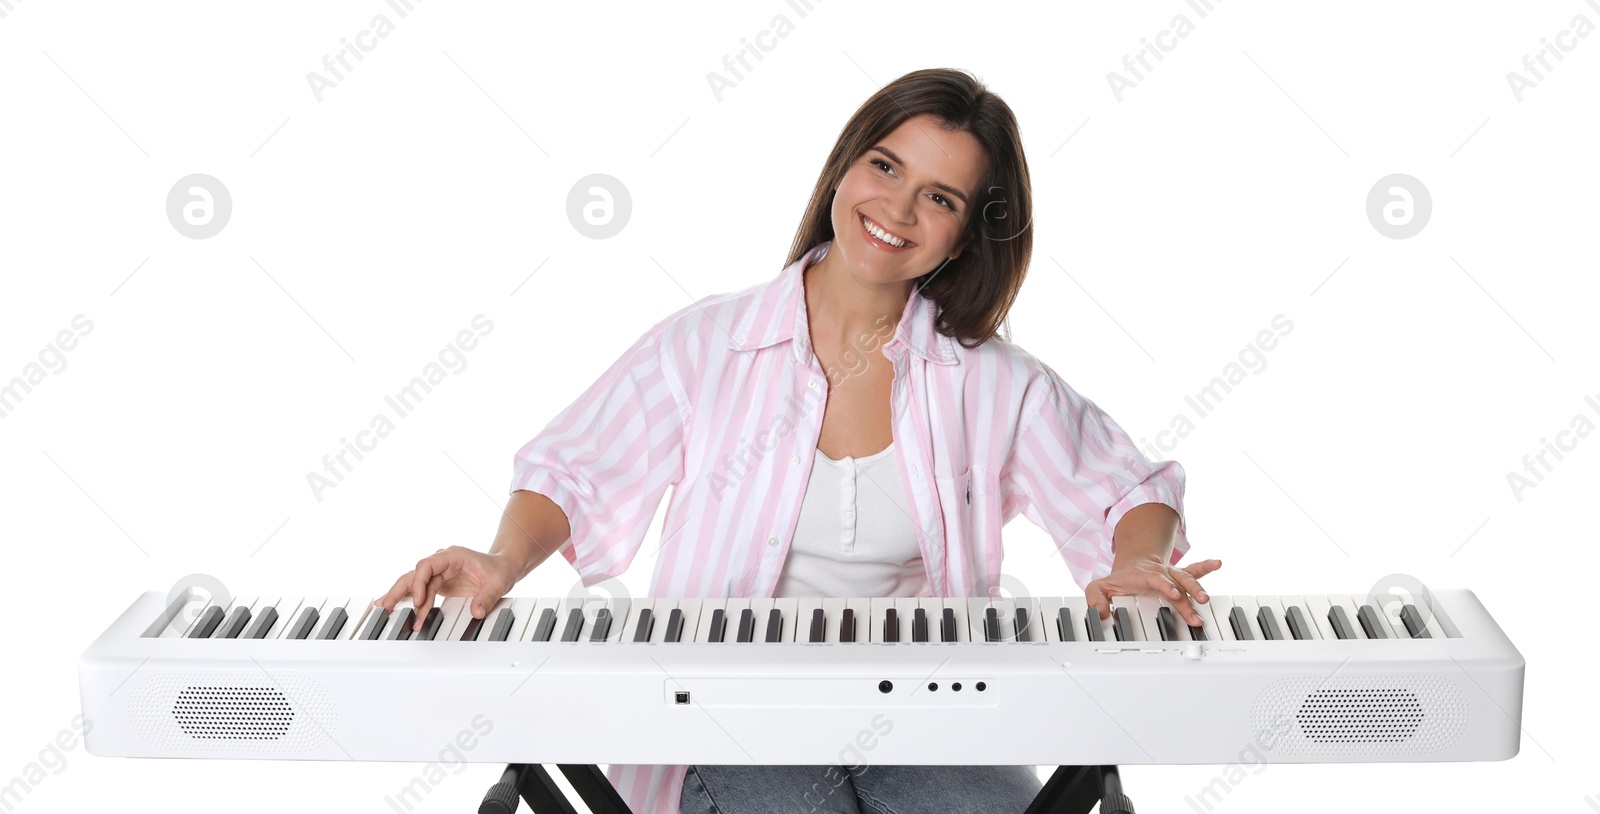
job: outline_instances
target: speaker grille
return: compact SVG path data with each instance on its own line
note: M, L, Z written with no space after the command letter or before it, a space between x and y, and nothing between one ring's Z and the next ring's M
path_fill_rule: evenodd
M165 751L249 753L264 757L298 754L319 749L328 742L337 723L336 709L328 692L320 683L300 676L267 675L257 672L242 675L167 673L146 675L134 688L129 707L135 729L146 742Z
M1251 727L1262 747L1271 753L1289 756L1371 756L1431 754L1448 748L1456 742L1466 727L1469 711L1462 691L1453 681L1435 676L1385 676L1301 677L1281 679L1260 692L1252 708Z

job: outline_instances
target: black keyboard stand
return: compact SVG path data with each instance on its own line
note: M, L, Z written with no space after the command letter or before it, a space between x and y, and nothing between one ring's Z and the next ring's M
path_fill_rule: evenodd
M1031 803L1025 814L1088 814L1099 802L1101 814L1135 814L1132 801L1123 793L1118 768L1113 765L1097 766L1059 766Z
M479 814L511 814L517 810L519 798L527 803L534 814L578 814L576 809L541 764L509 764L498 782L488 790L478 810ZM596 764L559 764L558 767L593 814L633 814L629 808Z
M1024 814L1089 814L1097 803L1101 805L1100 814L1136 814L1132 802L1123 792L1117 766L1059 766L1036 796ZM479 814L513 814L517 809L519 798L527 803L534 814L577 814L575 809L541 764L509 764L499 782L490 788L478 810ZM597 765L560 764L559 768L593 814L633 814Z

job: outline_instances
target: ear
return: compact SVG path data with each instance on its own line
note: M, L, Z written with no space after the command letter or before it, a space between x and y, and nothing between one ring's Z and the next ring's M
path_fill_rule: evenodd
M964 249L975 235L969 234L963 237L955 246L953 250L953 254L950 255L950 259L955 259L959 257Z

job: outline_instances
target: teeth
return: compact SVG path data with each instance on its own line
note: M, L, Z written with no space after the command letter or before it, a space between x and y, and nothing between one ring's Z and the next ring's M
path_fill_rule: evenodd
M891 234L875 226L863 215L862 220L864 225L868 231L882 241L896 247L903 247L906 241Z

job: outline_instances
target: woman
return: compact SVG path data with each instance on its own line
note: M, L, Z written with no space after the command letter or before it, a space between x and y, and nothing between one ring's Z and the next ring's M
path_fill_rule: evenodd
M1014 117L1006 104L966 73L940 69L913 72L882 88L851 117L823 168L783 272L771 281L688 305L655 325L516 456L511 496L489 554L454 546L423 559L376 602L387 610L409 595L423 617L436 596L470 596L471 614L480 619L514 584L558 549L589 586L622 573L637 553L660 500L673 485L650 594L657 597L883 596L984 596L999 586L1002 525L1020 512L1049 532L1092 607L1107 617L1112 595L1162 592L1193 625L1201 622L1190 601L1207 601L1197 579L1221 565L1215 560L1174 568L1188 546L1182 523L1183 470L1176 462L1150 463L1115 422L1040 361L997 334L1023 281L1032 248L1030 181ZM1022 811L1040 786L1032 767L611 766L609 777L638 814L764 811Z

